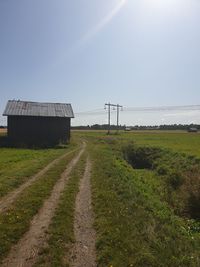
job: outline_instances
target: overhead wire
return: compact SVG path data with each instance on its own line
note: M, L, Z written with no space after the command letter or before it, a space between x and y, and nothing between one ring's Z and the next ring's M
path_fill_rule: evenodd
M123 108L123 113L126 112L155 112L174 111L200 111L200 105L184 105L182 106L166 106L148 107L127 107ZM97 109L86 111L74 113L76 117L83 116L95 116L107 114L105 113L108 111L102 108L99 108ZM112 110L111 113L114 113L115 111L116 110Z
M196 110L200 110L200 105L186 105L182 106L165 106L149 107L132 107L124 108L124 111L179 111Z

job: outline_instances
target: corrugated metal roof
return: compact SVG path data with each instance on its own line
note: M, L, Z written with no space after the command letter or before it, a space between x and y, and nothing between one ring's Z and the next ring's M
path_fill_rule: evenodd
M9 100L3 114L5 116L32 116L53 117L63 117L74 118L74 114L72 109L71 104L56 103L44 103L36 102Z

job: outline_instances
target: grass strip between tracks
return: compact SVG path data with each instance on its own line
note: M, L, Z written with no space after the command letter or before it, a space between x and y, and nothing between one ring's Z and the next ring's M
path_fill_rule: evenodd
M59 202L59 205L56 211L55 215L52 220L52 222L49 228L49 237L47 245L41 252L38 262L33 266L37 267L47 266L58 267L64 267L69 266L69 251L74 241L74 232L73 228L74 222L74 213L76 196L79 190L79 182L84 173L86 161L86 157L84 152L79 162L71 173L70 178L63 193Z
M0 214L0 261L6 256L12 245L16 243L29 228L30 222L33 217L38 211L41 207L43 203L50 195L54 185L60 177L66 166L74 156L77 152L73 152L70 154L66 155L66 157L60 161L45 174L40 178L36 182L23 192L14 204L4 213Z

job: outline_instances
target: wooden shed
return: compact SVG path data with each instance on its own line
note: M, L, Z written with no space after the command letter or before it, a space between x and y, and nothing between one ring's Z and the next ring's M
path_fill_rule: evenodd
M65 143L70 140L70 136L71 118L74 118L73 110L72 109L71 104L51 103L46 103L23 101L9 100L5 109L3 115L8 117L8 137L9 141L13 144L32 145L41 146L50 145L54 145L60 143Z

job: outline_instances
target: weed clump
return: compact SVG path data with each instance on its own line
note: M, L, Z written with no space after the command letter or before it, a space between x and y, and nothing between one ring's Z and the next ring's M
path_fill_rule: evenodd
M167 176L167 181L170 186L175 190L176 190L182 186L184 182L184 176L182 172L180 171L174 171L174 170L168 175Z
M167 175L169 172L169 167L166 165L163 164L156 166L156 170L159 175Z

